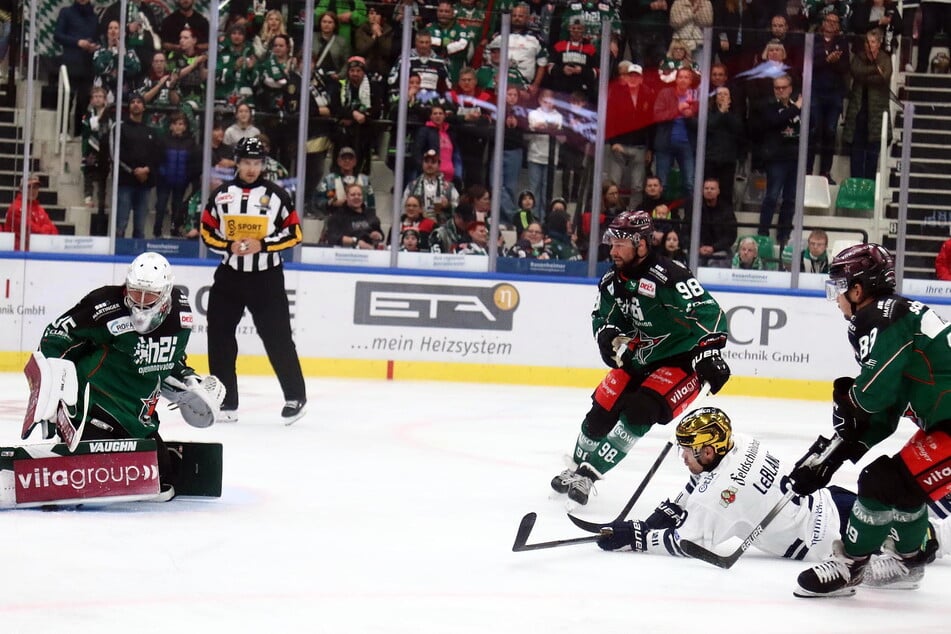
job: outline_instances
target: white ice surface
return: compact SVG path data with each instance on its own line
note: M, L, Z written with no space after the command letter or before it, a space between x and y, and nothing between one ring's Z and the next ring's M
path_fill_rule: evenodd
M628 553L604 553L591 544L519 553L510 552L520 518L531 510L539 515L530 543L585 535L566 520L564 501L550 496L549 479L562 469L589 403L589 390L430 383L309 380L308 415L288 429L279 422L280 392L275 379L241 379L241 422L199 430L187 427L176 412L162 412L164 437L224 443L224 495L218 500L178 499L166 504L133 504L65 511L13 510L0 512L0 531L6 543L0 563L0 632L195 632L438 633L513 634L724 631L733 632L935 632L951 630L951 559L931 565L919 591L860 590L855 598L806 600L791 595L796 576L806 566L750 551L728 572L694 560ZM731 414L736 429L758 436L789 461L799 457L819 433L829 433L829 406L819 403L731 397L711 397ZM600 522L616 515L674 430L657 427L598 488L598 495L577 514ZM0 375L0 445L17 444L27 390L22 375ZM631 515L640 518L684 483L687 472L673 451ZM853 488L859 467L846 464L834 482ZM884 448L893 452L914 430L905 422Z

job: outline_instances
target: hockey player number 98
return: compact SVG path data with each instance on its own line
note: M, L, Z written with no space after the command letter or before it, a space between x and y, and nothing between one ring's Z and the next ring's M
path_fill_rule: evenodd
M680 293L683 298L688 300L697 297L702 296L705 292L703 287L696 278L691 278L685 281L677 282L675 285L676 290Z

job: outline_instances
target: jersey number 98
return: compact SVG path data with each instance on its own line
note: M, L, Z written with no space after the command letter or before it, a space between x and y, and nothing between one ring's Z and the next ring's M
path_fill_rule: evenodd
M675 288L684 299L688 300L704 295L705 290L696 278L692 277L685 281L678 282L675 284Z

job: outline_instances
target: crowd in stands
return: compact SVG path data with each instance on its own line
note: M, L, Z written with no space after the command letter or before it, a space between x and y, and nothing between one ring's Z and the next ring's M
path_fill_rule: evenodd
M75 129L82 131L87 204L103 208L112 104L121 90L133 121L141 118L155 141L136 168L122 159L119 236L133 217L133 237L145 237L141 189L157 187L154 236L194 234L206 81L215 81L212 179L228 178L232 164L227 149L245 136L265 135L273 157L268 173L280 181L295 173L301 100L308 99L305 182L284 181L306 189L301 213L326 219L321 244L366 249L390 248L382 230L369 169L374 155L392 169L403 161L404 181L393 190L402 205L400 249L474 254L488 251L486 228L493 223L515 232L516 242L506 254L515 257L587 259L592 188L602 188L601 228L626 207L648 209L658 222L657 241L675 258L683 259L694 215L692 205L702 76L707 72L710 88L702 187L702 264L757 267L737 238L735 180L765 173L766 185L758 227L750 233L774 235L781 249L790 240L800 135L808 135L809 171L831 180L839 122L844 113L843 141L850 155L851 176L873 178L877 168L881 115L888 110L892 68L896 65L903 19L892 0L403 0L366 3L363 0L320 0L315 7L312 74L301 78L303 22L297 3L232 1L211 35L207 17L183 0L165 17L152 3L128 0L127 53L119 57L119 2L97 15L86 0L77 0L60 12L55 34L74 87L80 93ZM509 70L504 112L495 113L501 48L500 11L510 10ZM398 41L404 19L412 19L413 47L408 60L408 91L403 94ZM804 32L815 32L811 103L803 103ZM491 183L494 125L498 115L504 122L501 183ZM396 157L396 113L401 104L408 112L406 156ZM605 179L591 175L595 135L605 135ZM599 60L604 46L611 58L607 95L599 94ZM701 68L703 28L714 27L710 69ZM491 191L500 197L500 218L490 218ZM810 131L799 129L802 109L810 108ZM606 99L607 119L599 123L596 104ZM208 69L209 46L217 46L215 69ZM602 18L611 24L608 40L602 40Z

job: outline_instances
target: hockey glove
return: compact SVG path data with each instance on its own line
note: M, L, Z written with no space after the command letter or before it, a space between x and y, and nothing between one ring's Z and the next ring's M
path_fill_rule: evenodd
M612 368L618 367L615 357L616 351L614 341L615 338L622 335L621 331L613 325L605 325L597 332L597 341L602 359L606 365Z
M189 425L200 428L208 427L214 423L219 414L221 404L225 395L225 389L222 383L213 375L202 378L190 374L182 381L172 376L166 377L161 386L161 394L170 401L174 407L178 407L184 419Z
M679 528L683 523L687 517L688 513L680 506L668 500L666 500L657 506L653 513L648 517L645 523L651 530L662 530L675 528Z
M856 404L851 395L851 389L854 384L854 379L850 377L841 377L834 380L833 399L833 425L838 436L847 441L858 441L869 427L868 414Z
M832 441L820 435L807 452L795 465L789 476L792 481L792 490L799 495L809 495L828 485L834 474L846 459L857 460L868 450L862 443L843 441L826 458L819 460Z
M622 521L614 521L608 528L612 529L612 533L598 537L597 545L604 550L617 550L629 546L634 551L646 551L646 539L649 528L644 522L638 520L632 521Z
M700 381L708 383L711 389L711 393L715 394L719 392L729 379L731 374L730 368L720 355L720 350L713 348L701 348L693 359L692 366Z

